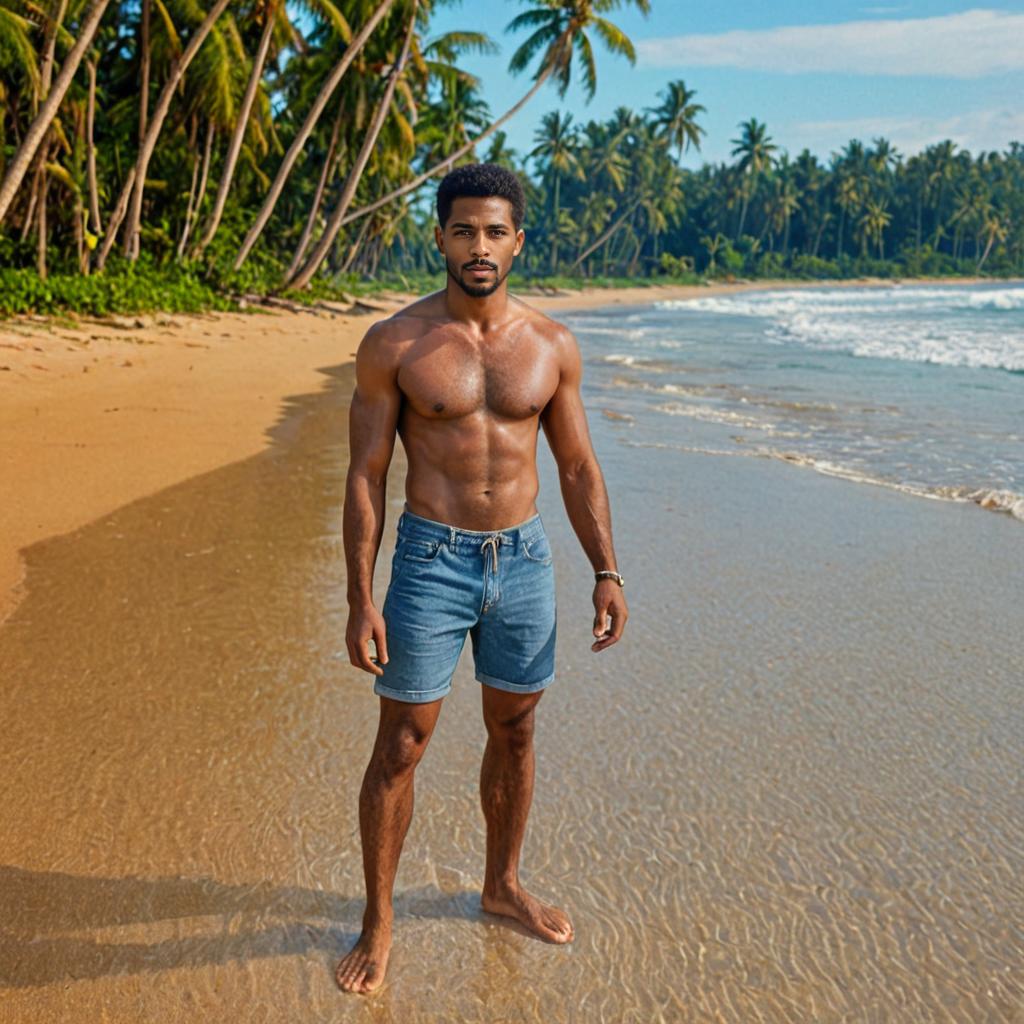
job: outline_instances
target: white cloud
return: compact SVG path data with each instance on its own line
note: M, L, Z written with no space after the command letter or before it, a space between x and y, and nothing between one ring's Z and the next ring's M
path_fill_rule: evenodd
M1019 108L969 112L941 117L871 117L822 121L797 122L786 128L785 135L788 148L792 154L805 147L823 156L840 149L851 139L859 139L865 142L879 136L887 137L906 157L919 152L927 146L948 138L975 154L982 151L1005 150L1011 141L1024 141L1024 111Z
M636 46L640 63L654 67L681 68L715 66L788 73L823 72L881 75L975 78L994 73L1024 70L1024 15L978 9L955 14L926 18L894 20L874 19L827 25L792 26L761 30L737 30L719 34L695 34L639 41Z

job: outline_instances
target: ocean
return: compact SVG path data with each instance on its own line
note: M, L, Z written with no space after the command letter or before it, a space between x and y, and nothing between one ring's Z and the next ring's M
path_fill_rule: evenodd
M924 498L970 502L1024 519L1024 284L916 285L767 290L660 302L641 308L594 310L562 317L579 338L588 362L585 383L587 406L600 412L622 446L664 450L663 471L671 473L672 451L782 460L859 483L891 488Z

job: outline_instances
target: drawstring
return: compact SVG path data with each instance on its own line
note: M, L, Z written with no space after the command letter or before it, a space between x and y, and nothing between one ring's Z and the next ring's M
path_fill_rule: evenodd
M489 548L491 552L493 569L495 576L498 571L498 550L501 540L501 536L497 534L486 537L481 546L481 554L485 548Z

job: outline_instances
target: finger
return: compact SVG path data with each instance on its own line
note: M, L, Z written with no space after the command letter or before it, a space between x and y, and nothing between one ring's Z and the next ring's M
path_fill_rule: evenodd
M591 650L595 652L600 652L616 643L618 641L618 637L610 633L604 636L592 645Z
M595 636L599 637L605 634L609 629L607 612L607 608L600 608L595 616L593 628L593 632Z
M374 630L373 637L377 651L379 664L387 664L389 659L387 650L386 629L383 625Z
M361 641L357 652L358 658L358 667L375 675L383 675L383 670L371 660L369 649L369 642L371 638L367 637Z

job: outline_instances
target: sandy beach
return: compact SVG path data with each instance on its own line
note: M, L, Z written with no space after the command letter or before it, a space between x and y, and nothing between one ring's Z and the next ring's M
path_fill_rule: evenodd
M571 947L549 947L479 911L484 835L476 788L483 733L470 658L464 658L417 780L417 808L397 883L395 951L385 989L370 1000L340 995L330 969L357 936L363 900L355 799L377 716L368 677L347 665L341 519L353 350L369 323L402 300L394 296L366 315L267 314L187 318L140 327L4 328L0 378L5 573L16 585L0 633L0 775L0 913L0 1024L216 1020L585 1024L849 1021L1017 1021L1024 1001L1021 804L1020 522L969 505L927 501L770 461L677 453L673 472L650 476L636 449L615 443L621 421L591 417L615 512L617 553L630 578L630 641L598 657L590 654L590 571L566 521L550 456L542 454L540 503L558 567L559 675L538 716L538 783L524 855L525 882L571 911L579 938ZM565 310L692 295L640 290L530 301ZM387 497L387 546L402 503L400 450ZM385 558L374 582L379 601L386 586Z

